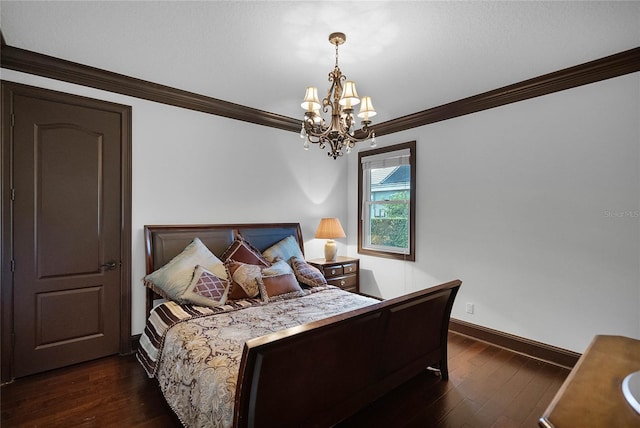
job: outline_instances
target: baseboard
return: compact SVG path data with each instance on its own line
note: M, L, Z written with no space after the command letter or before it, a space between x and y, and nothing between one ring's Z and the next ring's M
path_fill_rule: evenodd
M571 351L506 333L456 319L450 318L449 329L454 332L464 335L519 353L563 367L570 369L576 364L581 354Z
M132 353L135 353L136 352L138 348L141 335L142 334L138 334L136 335L132 335L130 341L131 339L131 347Z

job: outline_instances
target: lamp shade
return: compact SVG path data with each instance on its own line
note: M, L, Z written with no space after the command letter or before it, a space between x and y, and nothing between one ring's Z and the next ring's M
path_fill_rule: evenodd
M339 104L348 108L350 108L360 103L360 100L356 91L355 82L351 81L346 81L344 85L343 91L339 100Z
M345 233L338 218L322 218L315 234L315 238L323 239L327 239L342 238L346 237Z
M358 115L358 117L365 119L363 120L367 120L377 114L374 108L370 96L363 96L362 101Z
M304 99L301 105L302 108L310 112L312 112L320 109L321 107L320 101L319 101L316 87L307 87L306 90Z

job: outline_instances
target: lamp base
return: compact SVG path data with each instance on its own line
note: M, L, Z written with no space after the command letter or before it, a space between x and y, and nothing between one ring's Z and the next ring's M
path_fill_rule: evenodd
M325 257L325 261L335 261L336 259L337 251L337 247L335 241L331 239L329 239L328 241L327 239L324 249Z

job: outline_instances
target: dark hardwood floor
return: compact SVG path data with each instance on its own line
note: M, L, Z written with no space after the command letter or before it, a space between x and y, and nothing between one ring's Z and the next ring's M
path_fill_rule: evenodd
M343 423L339 427L453 427L468 428L537 427L537 421L568 374L569 370L539 361L454 333L449 334L449 356L450 380L446 383L427 371ZM104 427L108 426L129 427L177 427L182 426L165 402L154 379L149 379L133 356L114 356L20 379L1 387L1 427Z

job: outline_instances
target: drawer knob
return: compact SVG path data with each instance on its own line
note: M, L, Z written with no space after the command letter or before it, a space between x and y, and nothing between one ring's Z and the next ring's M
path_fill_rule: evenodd
M336 270L334 269L331 270L332 275L336 273Z
M340 284L342 285L340 286L345 286L346 282L343 280L341 280Z

